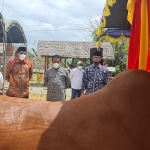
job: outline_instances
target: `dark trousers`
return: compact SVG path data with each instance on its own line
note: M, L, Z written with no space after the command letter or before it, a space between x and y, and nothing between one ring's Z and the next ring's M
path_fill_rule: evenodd
M72 87L72 92L71 99L75 99L76 97L80 97L81 95L81 89L73 89Z

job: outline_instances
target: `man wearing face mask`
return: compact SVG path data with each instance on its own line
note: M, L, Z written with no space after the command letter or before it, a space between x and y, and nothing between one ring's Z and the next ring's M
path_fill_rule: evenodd
M109 72L107 68L102 66L100 63L101 59L102 59L101 54L101 52L99 51L95 51L93 54L93 58L92 58L94 63L85 68L83 75L82 82L82 90L81 94L84 95L84 94L86 95L94 92L100 89L104 86L109 82Z
M78 61L77 64L77 68L76 68L72 70L71 70L70 74L71 86L72 90L71 99L75 99L76 97L80 97L81 96L81 92L82 78L84 70L82 69L83 67L83 62L82 61Z
M12 60L10 60L6 66L5 71L5 78L9 83L9 87L6 93L7 96L15 97L28 98L29 96L29 81L32 76L33 70L31 61L27 60L26 57L26 47L19 47L16 52L16 58Z
M50 101L62 101L66 99L66 95L65 90L66 88L70 87L70 80L68 70L63 67L60 66L61 62L61 57L59 55L55 55L52 57L52 61L53 65L51 68L48 68L45 74L45 77L44 78L47 84L47 100Z

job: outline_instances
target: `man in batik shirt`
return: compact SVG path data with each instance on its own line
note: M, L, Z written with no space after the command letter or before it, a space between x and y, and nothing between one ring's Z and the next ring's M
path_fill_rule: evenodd
M47 100L50 101L62 101L66 99L66 95L65 90L66 88L70 87L70 80L68 70L63 67L60 66L61 62L61 57L59 55L55 55L52 57L52 61L53 65L52 67L47 69L46 73L44 78L47 84Z
M94 92L100 89L104 86L109 82L109 72L107 68L101 65L100 64L101 58L102 60L101 53L100 51L95 51L93 54L93 58L92 58L94 63L85 68L83 75L82 82L82 95L84 94L86 95Z
M28 98L29 96L29 81L32 75L33 71L32 67L32 63L29 60L25 59L26 55L26 47L19 47L17 50L16 54L16 58L12 60L10 60L6 66L5 71L5 78L9 83L9 87L6 93L7 96L14 97Z

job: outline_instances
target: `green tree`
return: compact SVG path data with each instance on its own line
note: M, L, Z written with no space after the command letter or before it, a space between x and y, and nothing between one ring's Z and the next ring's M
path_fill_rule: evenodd
M74 65L76 66L78 61L82 61L83 63L83 68L87 67L90 63L90 59L84 58L78 58L74 59Z
M96 34L97 28L96 28L92 31L92 35L91 35L93 39L93 41L97 42L98 40L99 42L100 37ZM104 27L102 30L102 34L105 35L106 29ZM105 37L104 39L103 37L103 41L107 41L109 40Z
M27 51L27 57L30 61L31 60L36 56L33 54L28 50Z
M116 57L112 60L108 59L106 61L109 67L110 66L114 67L116 68L116 72L112 74L115 75L125 70L126 70L127 66L127 62L128 46L128 41L126 40L121 40L121 41L116 43L112 43L112 45L114 49L114 57Z

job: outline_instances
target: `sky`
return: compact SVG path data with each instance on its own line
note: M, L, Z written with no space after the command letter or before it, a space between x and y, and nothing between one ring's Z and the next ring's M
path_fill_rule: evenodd
M96 22L99 22L104 6L106 0L98 0L100 1L94 0L0 0L0 10L5 20L17 20L21 25L24 31L26 38L28 42L28 48L36 47L38 40L42 40L63 41L92 41L91 32L88 30L91 30L90 22L92 22L94 28L98 27Z

